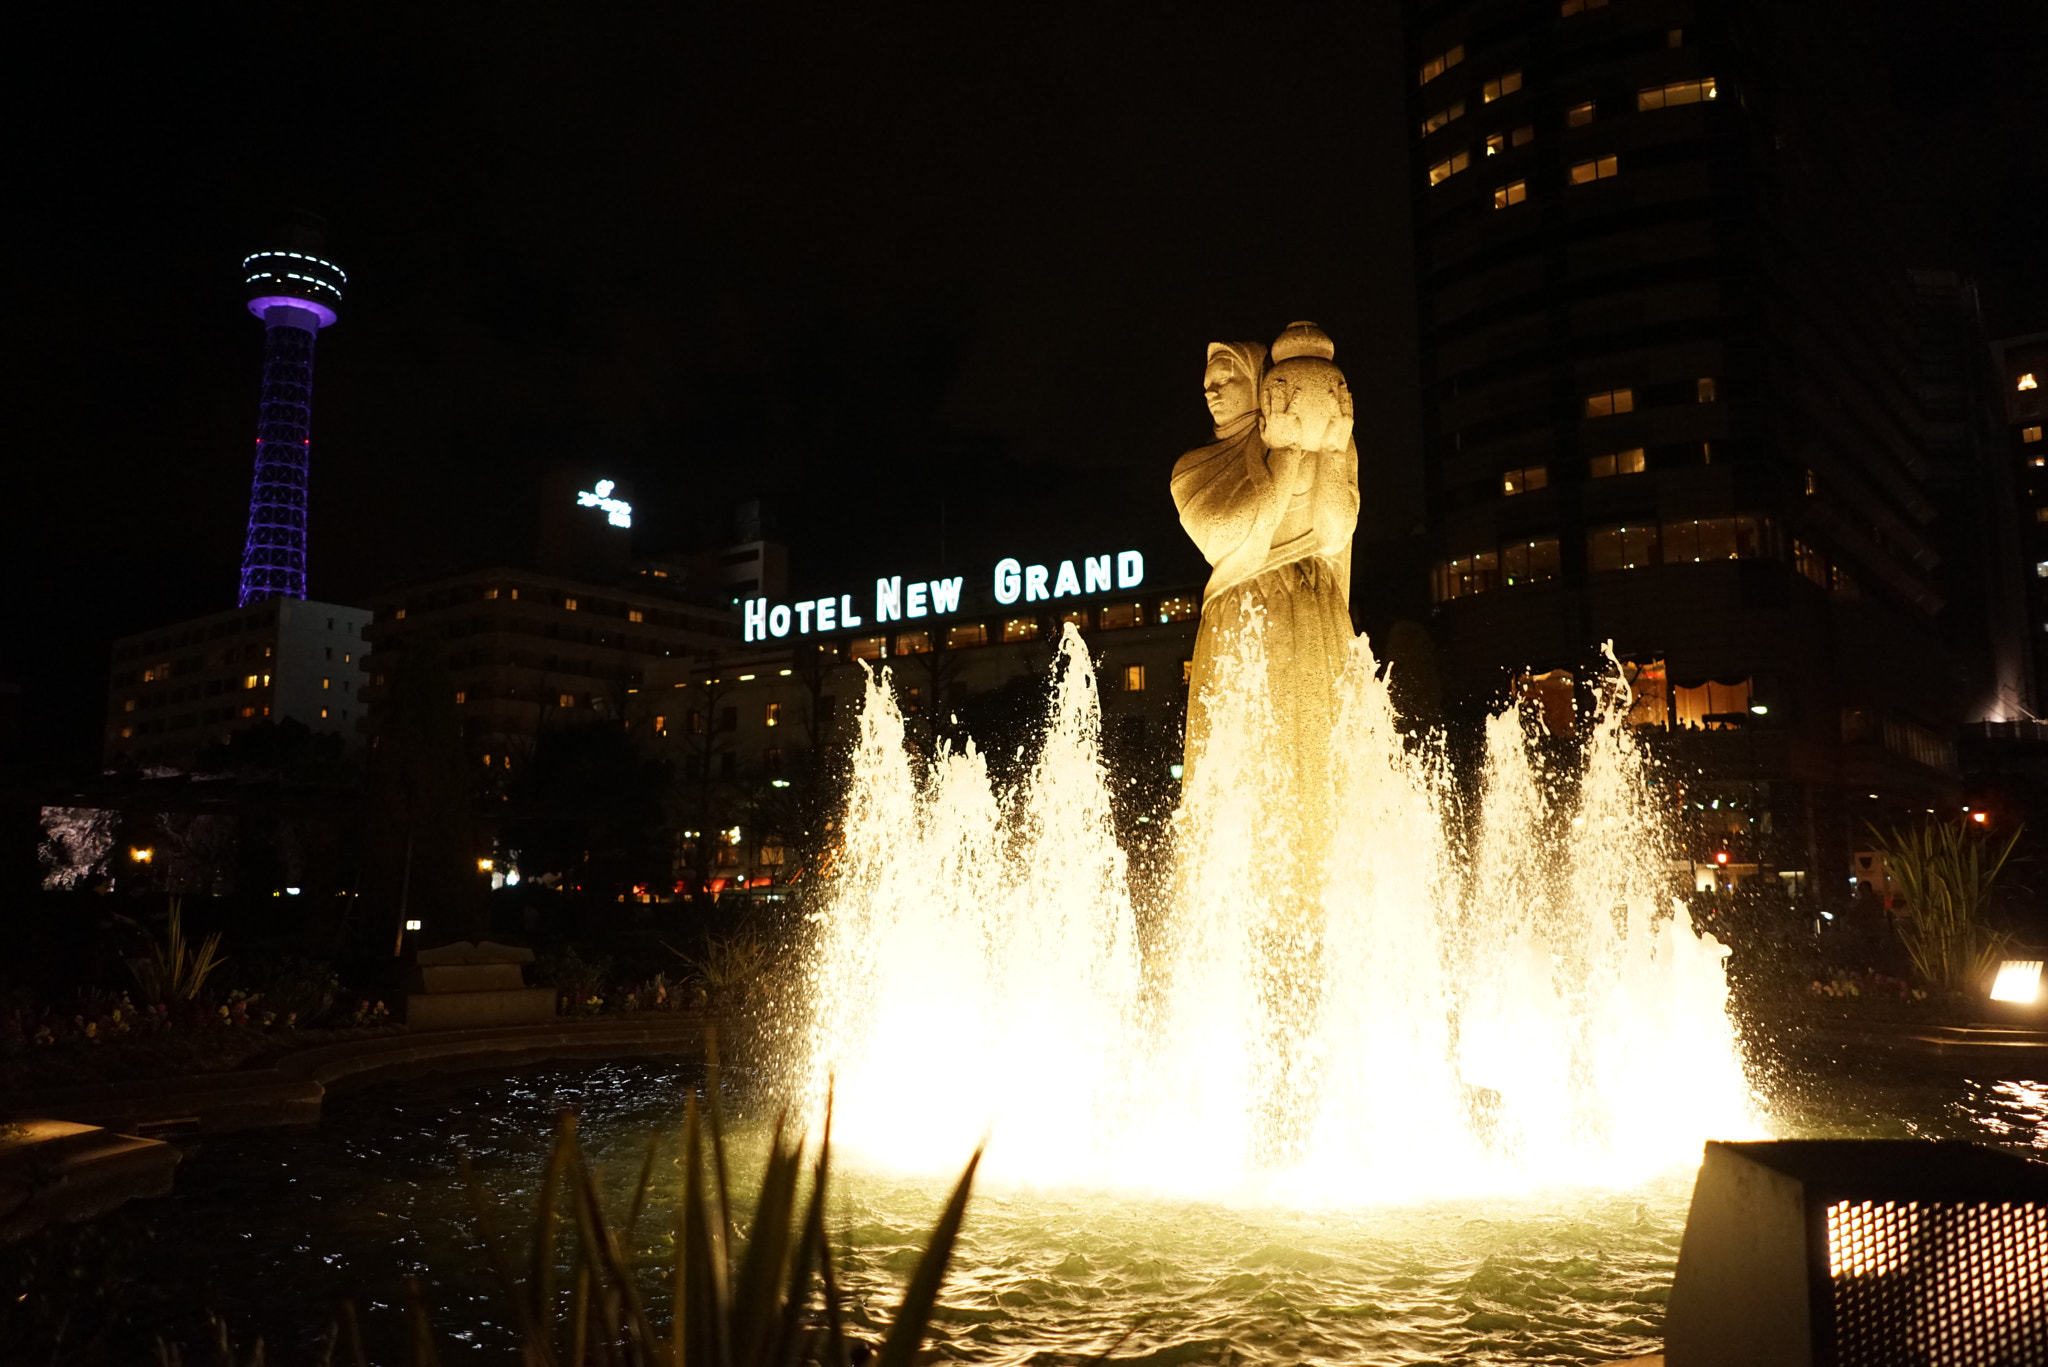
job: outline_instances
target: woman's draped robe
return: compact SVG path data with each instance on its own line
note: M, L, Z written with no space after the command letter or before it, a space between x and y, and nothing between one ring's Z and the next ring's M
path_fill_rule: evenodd
M1184 785L1209 748L1220 657L1232 650L1251 619L1261 616L1264 669L1275 731L1265 763L1285 767L1280 777L1299 817L1296 867L1312 878L1328 839L1330 784L1329 751L1336 724L1336 688L1353 636L1348 604L1351 545L1359 508L1356 445L1341 452L1303 453L1291 490L1277 487L1256 411L1216 429L1217 443L1186 453L1175 465L1170 486L1184 527L1211 565L1192 665L1184 766Z

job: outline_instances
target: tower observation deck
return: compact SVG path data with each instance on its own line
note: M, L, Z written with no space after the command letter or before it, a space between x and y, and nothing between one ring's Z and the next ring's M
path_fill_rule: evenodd
M255 252L243 260L248 309L266 325L266 343L250 512L240 578L239 605L280 597L306 598L306 540L311 397L315 338L319 330L336 322L347 275L322 255L324 234L309 222L300 221L284 233L290 248Z

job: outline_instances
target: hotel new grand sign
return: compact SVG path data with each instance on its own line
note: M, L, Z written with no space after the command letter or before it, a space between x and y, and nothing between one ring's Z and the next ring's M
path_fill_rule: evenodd
M742 602L744 640L748 642L868 628L872 625L956 616L961 611L967 576L909 581L900 575L875 579L873 595L847 593L776 604L763 597ZM1008 606L1135 589L1144 581L1145 565L1141 552L1126 550L1048 564L1025 564L1012 557L999 560L981 582L998 606Z

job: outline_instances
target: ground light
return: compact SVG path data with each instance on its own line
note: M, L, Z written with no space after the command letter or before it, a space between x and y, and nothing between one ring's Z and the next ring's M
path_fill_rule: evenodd
M1989 995L1992 1000L2024 1004L2036 1002L2039 998L2043 964L2041 960L2007 960L2002 962L1997 972Z

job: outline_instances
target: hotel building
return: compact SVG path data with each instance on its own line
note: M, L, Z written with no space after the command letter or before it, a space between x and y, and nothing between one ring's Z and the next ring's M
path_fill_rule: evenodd
M1959 723L2027 707L2033 671L1985 660L2016 619L1995 605L1958 627L1955 599L2011 573L2007 563L1954 572L1998 515L1969 501L1995 497L2001 451L1930 430L1930 410L1955 398L1935 372L1955 362L1957 288L1910 272L1880 134L1881 72L1853 8L1753 0L1409 0L1406 7L1430 531L1435 541L1433 629L1448 694L1496 700L1517 686L1557 700L1580 688L1610 640L1638 687L1637 723L1659 731L1692 824L1692 855L1838 894L1867 822L1956 809L1962 791L1953 742Z

